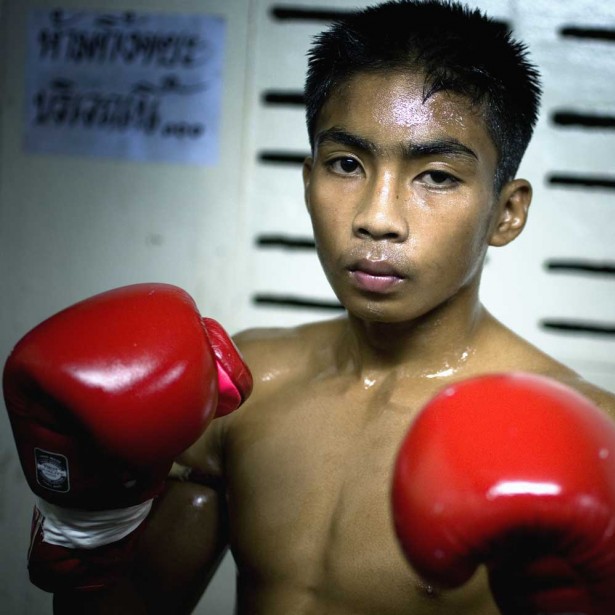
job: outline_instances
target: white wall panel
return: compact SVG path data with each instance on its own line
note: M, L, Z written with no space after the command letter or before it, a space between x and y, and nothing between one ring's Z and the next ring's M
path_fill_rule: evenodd
M548 178L554 176L615 179L615 127L591 128L578 125L562 126L555 123L554 114L563 111L615 119L615 44L613 40L584 39L562 36L564 27L599 28L612 33L615 29L615 5L611 3L581 2L567 3L521 0L515 3L515 30L526 42L543 75L544 91L541 117L535 135L521 168L520 175L530 180L535 189L528 225L522 236L511 246L490 252L490 264L486 271L483 295L487 304L509 325L543 349L579 371L587 378L615 391L615 336L584 331L561 331L545 328L539 323L550 320L612 328L615 323L615 277L611 274L587 273L571 270L548 270L547 263L564 260L610 267L615 263L613 209L615 202L615 190L597 187L553 185Z

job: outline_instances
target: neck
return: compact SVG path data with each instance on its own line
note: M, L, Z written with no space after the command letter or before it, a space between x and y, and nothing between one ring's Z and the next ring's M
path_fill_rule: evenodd
M402 376L441 377L451 375L473 355L479 331L490 317L477 298L461 306L456 302L442 305L429 313L410 321L391 323L368 321L349 315L346 334L340 355L341 361L340 366L353 371L360 377L396 372Z

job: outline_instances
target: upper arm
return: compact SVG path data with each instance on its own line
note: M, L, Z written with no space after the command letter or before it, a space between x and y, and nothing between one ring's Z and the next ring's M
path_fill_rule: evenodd
M176 459L177 463L187 467L199 474L201 482L217 485L224 480L224 449L228 431L235 419L236 411L220 418L215 418L196 442L195 442ZM246 364L252 373L254 381L254 387L251 395L242 405L249 407L253 401L258 395L262 381L261 376L264 351L260 338L262 330L249 330L234 336L233 340L241 354Z
M226 551L228 540L228 520L226 506L225 456L228 444L236 430L241 429L241 413L248 412L257 399L262 399L263 391L269 384L268 374L271 366L271 356L277 354L273 346L280 347L280 341L271 343L271 332L261 330L238 335L235 341L254 377L254 389L252 395L240 409L226 416L213 420L200 438L177 459L178 463L191 469L191 473L186 481L167 480L166 489L155 505L140 545L134 577L134 582L140 593L147 596L150 612L191 612ZM177 604L182 604L182 610L178 610Z
M199 439L195 442L176 459L177 463L187 467L193 472L192 481L207 484L217 489L222 489L224 481L224 466L223 462L224 454L224 444L226 424L231 416L230 415L212 421Z

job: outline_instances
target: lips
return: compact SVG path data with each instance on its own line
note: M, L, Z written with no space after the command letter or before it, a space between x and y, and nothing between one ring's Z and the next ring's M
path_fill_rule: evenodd
M358 288L365 291L373 293L386 293L402 282L405 277L390 261L384 260L379 260L361 259L354 263L348 268L351 278Z

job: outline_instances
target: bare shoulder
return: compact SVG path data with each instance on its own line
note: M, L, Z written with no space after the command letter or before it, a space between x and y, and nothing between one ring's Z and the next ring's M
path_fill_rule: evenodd
M579 392L615 419L615 394L605 390L589 382L576 372L508 329L499 322L494 321L491 326L494 334L490 339L501 348L506 348L505 359L496 360L492 357L493 363L502 365L502 371L522 371L539 374L557 381Z
M334 319L285 328L259 328L246 330L234 336L234 340L252 373L255 385L255 394L261 387L272 387L297 377L304 378L308 371L316 368L323 358L333 348L332 340L336 338L343 324L342 319Z
M276 393L308 378L310 369L315 369L321 356L332 346L331 341L340 326L339 321L333 320L286 328L256 328L243 331L232 337L252 374L254 384L252 392L242 407L226 416L213 420L200 439L179 457L178 463L197 471L209 480L216 480L224 475L224 454L230 433L245 424L244 418L251 415L251 409L256 405L260 406L259 419L263 423L267 408L272 408L271 400ZM175 470L182 472L181 466Z
M583 395L608 414L615 420L615 394L605 390L589 382L579 375L573 372L572 375L558 378L557 374L553 376L564 384L576 390Z

